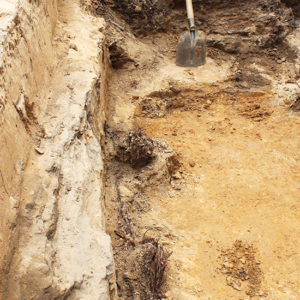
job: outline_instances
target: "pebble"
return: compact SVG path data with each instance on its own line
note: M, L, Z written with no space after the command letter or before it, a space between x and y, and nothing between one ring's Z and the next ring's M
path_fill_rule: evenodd
M195 162L194 161L190 161L189 164L192 168L193 167L195 166Z
M78 51L78 49L77 45L76 45L72 43L71 43L69 47L71 48L69 49L72 49L76 51Z
M181 179L182 177L182 176L178 171L176 172L171 176L175 179Z
M44 151L38 147L35 147L35 150L38 154L43 155L44 153Z

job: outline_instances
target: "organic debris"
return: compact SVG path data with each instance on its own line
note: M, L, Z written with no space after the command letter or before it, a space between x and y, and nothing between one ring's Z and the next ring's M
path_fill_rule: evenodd
M125 138L117 148L117 159L125 163L129 163L132 167L136 168L143 167L150 163L154 157L153 150L154 152L154 144L152 139L151 139L139 129L138 130L132 131Z
M290 105L290 109L296 112L299 112L300 110L300 94L298 94L296 100Z
M116 236L120 237L120 238L129 242L131 249L128 254L124 259L123 264L129 266L129 269L124 270L123 268L117 269L118 279L117 278L118 293L119 297L132 297L135 299L155 299L160 298L162 287L164 280L164 275L168 260L172 253L167 251L155 238L146 238L139 242L133 240L126 235L119 231L115 231Z
M180 168L182 164L180 162L180 158L178 154L173 154L175 155L170 156L168 160L167 161L167 166L170 177L171 176L177 172Z
M138 35L143 35L149 31L154 31L161 30L166 27L167 20L168 22L170 18L171 5L173 7L173 0L114 0L108 1L92 0L92 5L94 12L98 14L103 15L105 8L103 3L112 10L120 14L125 21L130 24L134 32Z
M147 262L145 265L145 271L149 274L150 280L150 288L153 293L157 294L159 291L162 284L165 270L168 260L172 253L170 251L170 253L165 250L162 245L158 243L159 242L151 238L151 240L147 242L153 245L153 247L148 247L148 251L145 252L145 262Z

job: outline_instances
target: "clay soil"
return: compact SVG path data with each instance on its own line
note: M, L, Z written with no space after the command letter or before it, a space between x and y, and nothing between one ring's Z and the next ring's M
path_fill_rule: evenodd
M295 63L295 53L282 43L254 53L231 53L212 46L208 46L208 57L206 65L197 69L176 67L174 62L177 36L175 32L163 32L138 38L132 34L129 27L120 19L114 18L116 25L110 28L114 38L108 45L114 52L113 60L119 57L122 63L114 66L110 83L109 108L106 132L106 215L108 231L112 237L116 266L118 296L123 299L298 299L300 292L299 270L300 226L299 196L300 192L300 123L299 114L291 109L293 105L288 94L278 95L278 82L288 83L297 81L297 74L292 70ZM136 130L140 130L153 142L150 153L145 139L142 146L149 155L147 162L138 167L130 164L130 159L124 159L124 153L135 155L127 149L126 138ZM161 286L155 290L151 281L151 266L158 243L169 255ZM179 8L173 13L178 14L185 12ZM152 256L149 263L149 250Z

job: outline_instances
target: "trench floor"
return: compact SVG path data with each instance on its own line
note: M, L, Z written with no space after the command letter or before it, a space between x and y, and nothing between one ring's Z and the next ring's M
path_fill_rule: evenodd
M216 102L203 113L175 110L165 117L157 119L145 118L138 118L138 123L151 138L164 138L179 155L182 166L178 178L179 188L168 187L168 192L162 192L160 187L149 193L152 208L148 215L155 221L168 227L176 239L171 242L172 252L168 279L172 291L171 296L178 295L178 299L246 299L247 294L268 296L272 299L292 299L297 296L299 285L299 254L297 250L299 246L299 207L297 203L299 199L299 136L300 124L299 119L290 118L284 111L275 111L270 118L258 122L240 115L238 111L230 105ZM246 248L250 245L254 245L256 254L250 258L247 252L235 247L237 241L241 241ZM234 269L241 271L248 268L249 275L248 280L240 280L239 276L234 276ZM259 263L260 269L250 269L248 264ZM226 267L226 260L232 261L230 266Z
M165 139L178 155L181 166L170 184L162 183L145 190L141 198L136 197L133 201L143 201L146 196L150 208L145 211L133 211L130 216L143 232L150 228L172 253L166 272L164 296L168 299L298 299L300 290L299 263L300 208L299 204L300 176L300 122L299 115L292 113L284 103L280 106L275 100L277 91L274 87L241 90L237 89L227 92L231 83L227 81L231 75L234 58L222 62L209 58L206 65L197 69L175 67L174 51L157 59L158 44L146 40L131 46L131 55L137 59L140 66L139 71L129 65L112 73L109 129L124 132L139 127L152 139ZM114 230L118 223L116 215L115 226L108 224L108 230L113 237L113 248L119 257L116 261L116 268L121 275L127 249L120 250L120 238L114 238ZM172 108L159 111L160 105L170 95L164 91L175 88L181 97L168 100ZM113 195L108 191L106 201L109 222L113 220ZM143 111L142 103L146 97L152 97L152 111ZM126 295L120 293L122 299L137 299L130 293ZM134 186L127 182L127 189L134 191ZM166 37L159 37L160 42L167 41ZM108 182L107 190L114 189ZM108 171L107 176L116 176ZM192 101L193 105L186 106Z

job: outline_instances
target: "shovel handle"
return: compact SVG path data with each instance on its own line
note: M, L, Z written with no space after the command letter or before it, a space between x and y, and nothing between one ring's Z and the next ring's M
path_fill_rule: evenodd
M195 29L194 13L193 10L192 0L186 0L186 4L188 20L190 29L192 31L196 30Z

